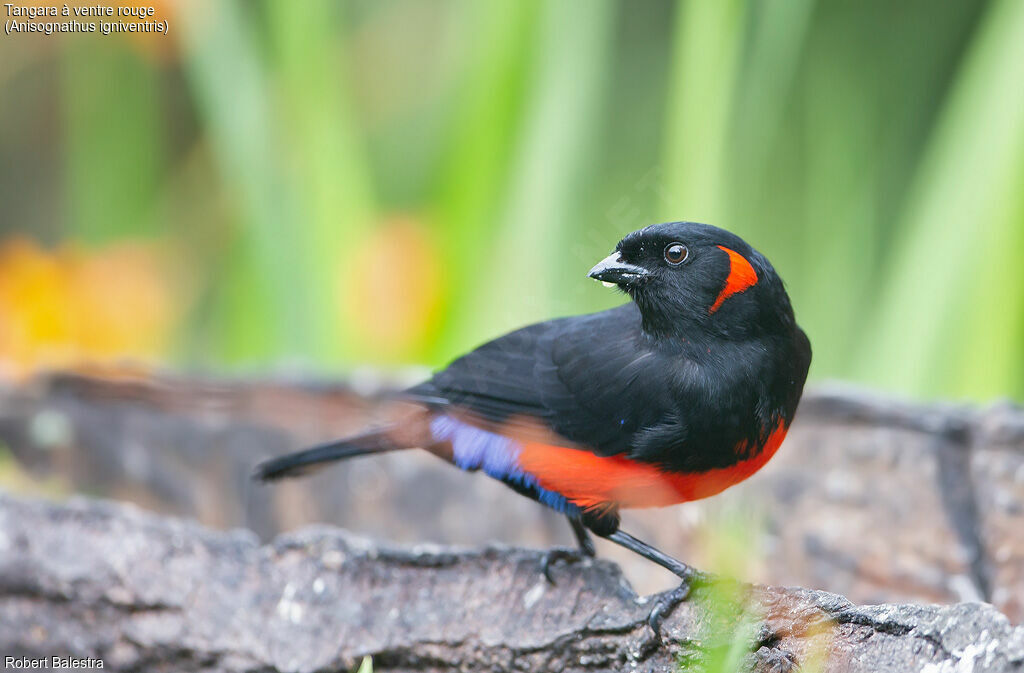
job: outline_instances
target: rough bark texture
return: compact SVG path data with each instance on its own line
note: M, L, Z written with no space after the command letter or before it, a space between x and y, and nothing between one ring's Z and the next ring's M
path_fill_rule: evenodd
M539 583L537 553L490 546L486 552L413 552L367 546L350 535L322 530L258 545L311 522L332 522L377 539L483 546L498 541L542 547L571 540L560 518L481 475L468 475L417 452L356 461L273 489L250 482L251 467L262 458L372 424L382 406L347 386L138 378L111 381L61 375L0 393L0 438L37 486L129 500L153 511L193 517L214 528L246 527L256 532L226 534L109 505L77 503L67 509L7 499L0 514L0 653L100 653L110 665L145 670L342 670L369 652L384 670L660 670L723 628L710 625L706 600L687 603L667 623L673 647L654 648L642 623L651 605L635 598L629 585L643 594L669 587L674 578L611 545L599 542L599 555L619 562L628 584L610 562L556 569L557 588ZM1022 670L1020 625L1024 610L1024 412L1008 403L984 408L910 404L848 389L820 388L807 394L781 453L755 477L709 501L626 515L624 528L681 558L708 566L694 534L721 512L753 512L765 524L749 545L758 560L748 579L807 590L755 589L752 595L778 637L756 655L762 670L786 670L789 660L806 661L827 644L827 670L957 671ZM1008 618L980 605L856 607L821 589L841 593L856 603L991 603Z
M699 662L697 642L729 631L720 620L709 630L708 600L702 591L680 606L666 623L669 646L654 643L644 621L651 605L634 594L613 563L586 562L560 572L555 587L540 579L538 552L494 547L479 551L380 547L337 530L310 530L261 546L249 532L213 532L191 522L144 513L133 507L79 499L62 506L0 496L0 653L36 658L56 654L101 658L108 669L146 671L319 671L352 669L363 655L373 655L377 670L463 671L671 671L680 657ZM855 606L837 595L806 590L758 587L749 589L748 601L763 610L762 645L745 657L744 665L760 671L786 671L811 658L823 663L824 671L975 671L1024 671L1024 627L1014 627L991 606L973 603L940 608L909 605Z
M251 483L249 473L260 459L372 424L381 406L347 386L138 378L113 381L60 375L16 390L0 391L0 444L7 444L25 470L57 488L125 500L159 512L192 517L215 528L246 527L264 539L311 523L328 522L370 537L407 543L430 542L478 546L496 541L538 547L572 543L567 526L559 517L482 475L465 474L418 451L353 461L308 478L267 487ZM1024 411L1005 403L982 409L945 405L915 405L859 391L820 387L806 394L791 432L778 455L755 477L709 500L669 509L625 513L626 529L678 557L704 566L711 562L695 542L701 528L725 510L765 522L751 545L759 560L750 580L838 592L859 603L989 601L1019 625L1024 618ZM667 589L675 578L615 546L599 542L600 554L619 563L633 586L642 594Z

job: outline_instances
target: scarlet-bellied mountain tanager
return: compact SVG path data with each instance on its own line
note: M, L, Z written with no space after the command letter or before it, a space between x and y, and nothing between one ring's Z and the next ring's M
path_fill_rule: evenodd
M401 395L416 410L403 422L266 461L257 468L257 477L268 480L297 474L328 462L378 452L421 447L465 470L481 470L522 494L567 515L583 554L595 553L587 530L632 550L678 574L685 582L668 602L680 601L695 570L618 529L620 508L660 507L707 497L751 476L776 453L793 419L811 360L810 342L797 323L783 283L768 260L734 233L690 221L652 225L623 237L609 256L591 269L589 277L619 286L633 301L603 312L547 321L524 327L480 346ZM666 605L652 612L652 626L656 629Z

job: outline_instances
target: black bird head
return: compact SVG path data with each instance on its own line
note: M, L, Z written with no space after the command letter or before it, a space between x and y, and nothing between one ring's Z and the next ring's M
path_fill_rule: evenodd
M693 334L695 325L703 331L726 337L742 337L750 334L791 330L795 324L792 309L781 280L768 260L736 235L713 226L690 222L673 222L653 225L629 234L618 243L614 252L591 269L589 277L617 286L630 295L641 311L645 331L654 334Z

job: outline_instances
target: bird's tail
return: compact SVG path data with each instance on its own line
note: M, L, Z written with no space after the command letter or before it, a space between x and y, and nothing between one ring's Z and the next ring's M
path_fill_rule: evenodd
M306 474L331 462L360 456L410 448L414 447L406 443L397 443L392 436L392 428L384 428L326 443L264 461L257 466L254 472L254 478L265 481L269 481Z

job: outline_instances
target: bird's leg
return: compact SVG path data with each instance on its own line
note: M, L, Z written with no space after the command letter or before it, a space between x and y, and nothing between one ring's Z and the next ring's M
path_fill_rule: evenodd
M688 597L693 581L702 577L703 573L647 544L621 530L616 531L601 536L632 551L665 568L679 577L682 581L679 587L662 595L652 610L648 618L648 623L656 635L660 640L660 627L663 620L670 615L676 606Z
M578 546L581 554L588 557L592 557L596 556L596 549L593 541L583 523L578 518L571 517L567 517L577 541Z
M643 542L619 529L611 533L601 536L634 552L663 567L684 580L689 580L700 573L696 569L678 560Z
M561 548L554 548L547 551L542 558L541 563L542 573L549 583L556 584L551 574L551 566L553 562L560 560L575 562L585 557L591 558L596 555L594 543L587 530L580 520L571 516L567 516L578 544L578 550L573 550Z

